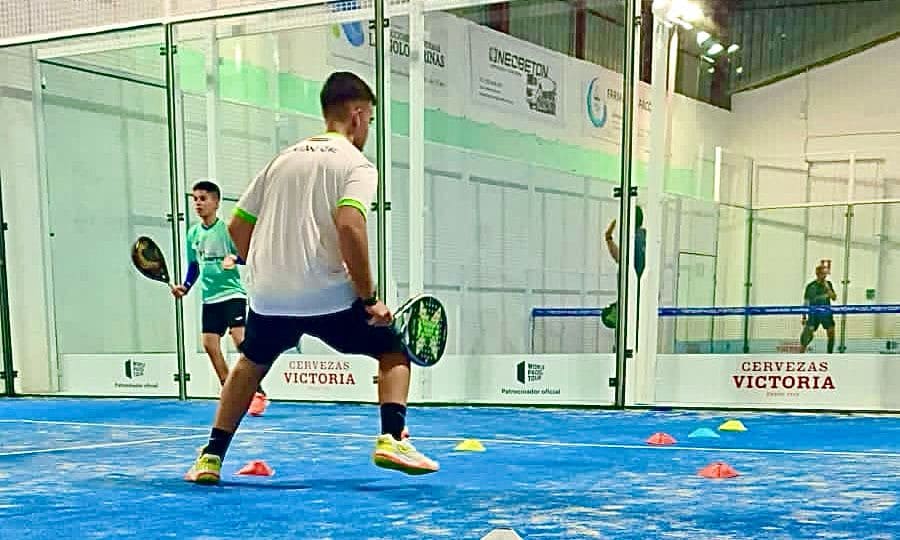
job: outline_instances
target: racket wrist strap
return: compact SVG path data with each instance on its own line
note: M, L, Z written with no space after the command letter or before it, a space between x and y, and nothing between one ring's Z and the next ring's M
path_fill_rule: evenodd
M377 304L378 300L377 293L373 292L370 296L362 299L363 304L366 306L373 306Z

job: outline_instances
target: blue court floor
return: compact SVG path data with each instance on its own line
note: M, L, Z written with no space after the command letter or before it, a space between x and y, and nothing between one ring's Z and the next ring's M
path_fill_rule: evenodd
M408 418L415 445L441 462L440 473L414 478L374 467L369 460L378 423L377 406L272 403L266 417L246 419L224 466L222 486L206 487L186 483L181 478L207 435L215 401L0 398L0 540L109 538L246 539L479 539L494 528L511 527L524 539L598 538L609 539L900 539L900 418L830 415L677 412L633 412L450 407L412 409ZM720 439L687 438L696 428L716 428L729 417L741 419L747 432L720 432ZM742 475L731 479L705 479L696 473L712 462L727 462ZM236 470L252 459L263 459L276 470L273 477L235 476ZM455 452L453 447L464 438L477 438L487 447L484 453ZM666 432L678 440L673 446L651 447L643 442L655 432Z

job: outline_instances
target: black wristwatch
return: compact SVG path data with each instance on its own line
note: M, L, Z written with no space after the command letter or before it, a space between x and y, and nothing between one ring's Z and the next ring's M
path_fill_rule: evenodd
M378 302L378 298L376 293L374 293L369 297L362 300L362 301L365 306L373 306L377 304Z

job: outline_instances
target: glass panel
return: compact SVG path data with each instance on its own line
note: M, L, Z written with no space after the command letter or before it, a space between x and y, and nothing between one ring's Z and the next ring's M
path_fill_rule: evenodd
M36 156L36 136L35 108L41 102L34 97L33 88L40 78L33 76L32 47L15 47L0 50L0 117L4 120L5 129L0 130L0 174L2 178L5 218L9 226L6 232L7 257L16 263L7 265L9 285L12 337L16 348L13 360L19 373L15 390L27 393L51 392L57 389L56 359L52 357L50 336L53 330L48 329L48 310L52 306L45 284L45 250L46 232L41 219L47 215L42 208L42 193L41 177Z
M715 305L715 281L716 261L715 256L681 252L678 261L678 292L677 307L706 307ZM677 322L675 351L690 354L711 352L715 333L715 317L690 317Z
M900 269L900 204L893 204L880 206L881 221L880 232L877 237L877 272L874 287L866 287L864 303L879 306L888 306L900 304L900 281L895 277ZM873 337L880 354L900 354L900 313L880 313L875 316ZM851 288L856 278L856 262L851 265ZM856 207L859 216L864 216L863 207Z
M323 5L268 14L229 18L208 22L177 25L179 93L183 96L184 171L182 188L186 211L183 235L201 222L190 201L194 183L208 178L218 184L222 195L216 215L227 223L238 200L255 176L282 150L306 138L324 133L318 93L331 71L348 69L362 78L375 90L374 47L363 47L355 39L366 35L368 20L363 9L335 12L330 6ZM371 377L377 372L377 364L366 357L345 357L346 362L333 362L337 353L313 337L304 336L294 349L290 349L278 359L262 386L272 399L313 399L369 401L376 397ZM185 325L190 396L218 396L221 386L211 362L203 341L203 300L199 285L185 299ZM238 358L236 343L243 338L240 331L217 340L214 334L209 339L218 345L228 366ZM377 215L368 213L368 238L372 276L377 276ZM363 153L374 163L376 159L376 129L383 128L373 124ZM239 270L243 287L248 290L250 271L242 265ZM185 258L189 245L178 248L179 255ZM379 103L391 98L378 95Z
M420 67L404 55L392 54L393 121L391 187L391 268L399 302L420 290L437 295L445 304L452 320L447 359L433 369L417 372L431 401L611 404L614 390L607 385L614 372L614 330L603 326L597 311L616 301L617 268L604 239L604 232L619 215L619 203L611 194L619 179L623 83L622 73L624 2L596 2L596 11L580 9L574 4L547 0L525 0L505 6L496 4L425 14L423 34L407 16L391 20L402 51L407 40L424 44L426 63ZM543 313L541 308L589 308L584 312ZM618 239L618 227L610 231Z
M887 281L890 274L890 234L886 228L893 206L875 205L858 205L853 207L852 223L846 304L867 306L875 310L886 304L896 303L896 297ZM844 319L844 331L839 342L848 353L869 353L889 350L888 342L897 335L889 328L897 319L897 314L871 312L847 315Z
M806 209L755 211L752 256L752 273L751 306L774 306L797 305L802 303L803 291L808 273L803 258L798 256L798 246L802 247L807 242L804 227L795 223L803 223ZM749 353L787 351L794 350L801 328L799 316L761 315L750 317L748 323L750 331Z
M128 253L137 236L146 235L157 241L172 268L170 210L165 81L161 78L164 59L159 53L163 39L160 31L156 30L58 43L39 51L42 107L39 114L43 122L41 158L45 165L49 258L51 262L53 315L61 392L80 394L175 395L178 389L173 377L177 370L173 300L166 286L143 278L132 266Z
M890 287L884 280L894 262L889 227L894 224L887 203L900 195L896 141L897 112L880 104L889 102L890 74L875 66L892 65L899 49L897 41L872 42L858 49L846 44L875 35L900 15L897 5L878 11L865 1L823 6L750 1L746 2L642 2L642 81L649 84L647 91L656 122L649 126L649 165L637 198L649 206L648 275L659 271L659 317L640 320L640 335L657 337L655 350L636 350L637 369L631 371L639 403L736 407L885 408L894 401L885 390L891 367L881 352L891 352L896 314L892 313ZM781 387L777 381L797 381L798 366L811 362L828 372L819 377L841 379L844 390ZM715 259L711 288L699 278L696 260ZM807 292L823 301L826 289L832 310L806 308ZM657 260L652 216L661 215L661 243ZM816 268L825 262L829 287L817 283ZM661 181L665 187L659 206L651 188ZM710 288L715 293L712 305L695 305L709 299ZM642 295L651 288L644 277Z

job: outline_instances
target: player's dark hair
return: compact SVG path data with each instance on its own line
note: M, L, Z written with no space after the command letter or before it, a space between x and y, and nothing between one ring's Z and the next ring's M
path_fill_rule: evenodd
M358 76L349 72L335 72L328 77L320 93L320 101L324 117L340 117L344 111L344 105L356 101L365 101L375 105L376 98L370 87Z
M196 182L193 186L191 190L201 190L206 191L215 195L217 199L221 199L221 195L220 188L216 184L208 180L204 180Z

